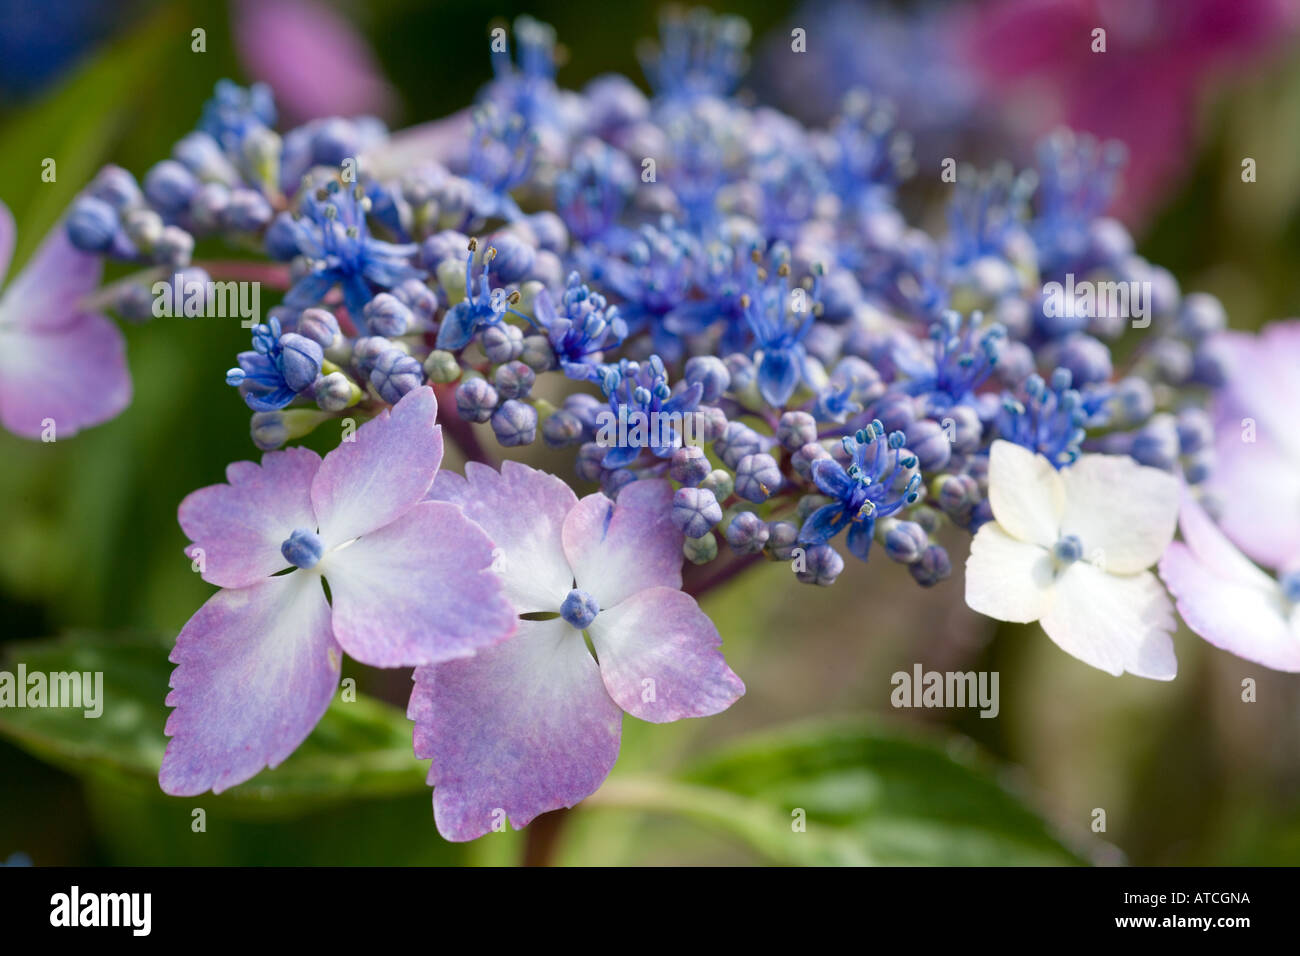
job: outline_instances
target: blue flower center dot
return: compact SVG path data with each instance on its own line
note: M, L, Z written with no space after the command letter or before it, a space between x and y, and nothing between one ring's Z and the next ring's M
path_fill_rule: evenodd
M1054 557L1062 564L1069 565L1080 559L1083 553L1083 547L1079 538L1074 535L1065 535L1058 540L1053 550Z
M575 588L568 593L561 605L560 612L562 618L573 627L580 630L589 626L598 614L599 606L595 599L588 593L580 589Z
M1300 568L1281 575L1279 582L1285 599L1293 605L1300 605Z
M297 568L306 569L314 567L323 555L323 543L317 533L304 528L298 528L281 544L281 552L284 558Z

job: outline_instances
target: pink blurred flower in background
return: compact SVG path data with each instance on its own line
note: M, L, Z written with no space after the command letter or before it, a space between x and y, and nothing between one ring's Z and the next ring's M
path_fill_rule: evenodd
M1224 74L1251 65L1292 37L1300 19L1300 4L1295 0L994 0L954 12L973 71L981 75L993 95L1003 99L1003 112L1027 136L1038 136L1060 125L1125 142L1131 157L1116 212L1133 222L1152 207L1187 169L1193 152L1197 104L1213 82ZM1105 29L1105 52L1093 52L1093 30Z
M396 102L394 91L384 78L370 45L343 15L316 0L236 0L232 3L233 31L240 58L251 76L272 86L281 116L291 124L328 116L390 115Z

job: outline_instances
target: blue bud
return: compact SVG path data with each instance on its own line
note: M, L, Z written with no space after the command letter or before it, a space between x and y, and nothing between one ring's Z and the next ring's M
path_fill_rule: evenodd
M83 196L74 203L67 219L66 228L68 238L72 245L83 252L94 253L102 252L112 245L118 226L118 216L112 206L104 200L90 196Z
M1097 339L1086 335L1079 334L1071 336L1062 343L1057 353L1057 362L1060 367L1070 371L1071 381L1064 386L1080 388L1086 385L1108 381L1111 377L1113 370L1110 349ZM1056 379L1054 374L1053 385L1056 388Z
M737 463L735 481L735 493L746 500L757 503L765 501L781 487L783 480L779 466L773 457L765 453L748 454Z
M674 450L670 463L669 474L674 481L686 486L696 486L708 475L712 467L702 447L691 445L684 445Z
M1149 383L1139 377L1129 377L1122 380L1116 385L1114 395L1119 421L1116 423L1122 426L1139 424L1145 421L1155 412L1155 399Z
M420 264L431 273L435 273L439 264L447 260L463 263L468 242L468 237L461 233L453 230L444 230L428 237L421 244L419 254Z
M347 407L352 398L353 392L353 385L349 378L340 370L321 377L315 383L313 393L318 406L325 411L335 412Z
M726 364L720 359L714 356L694 356L687 361L684 371L684 379L688 385L700 384L703 389L701 400L708 403L716 402L727 390L731 383L731 374Z
M1179 453L1179 440L1177 430L1171 419L1166 416L1157 416L1138 431L1134 437L1130 450L1131 456L1141 464L1172 472L1177 462Z
M300 392L311 386L322 369L323 353L320 344L302 335L294 333L286 333L279 338L281 353L279 362L281 372L289 388L296 392Z
M169 225L164 228L157 239L152 250L152 257L155 262L175 268L182 268L190 264L194 245L194 238L179 226Z
M575 415L583 424L584 432L594 434L597 429L597 416L603 411L608 410L608 405L592 395L580 392L571 394L565 398L563 406L565 410Z
M1197 408L1188 408L1179 412L1176 423L1180 452L1185 455L1192 454L1213 443L1214 427L1209 415L1204 410Z
M1208 480L1212 473L1217 457L1212 448L1207 447L1185 457L1183 463L1183 476L1186 483L1190 485L1198 485Z
M554 213L549 211L542 211L528 217L527 222L537 239L539 248L555 254L560 254L566 251L569 241L568 231L562 219Z
M323 555L324 547L321 538L314 532L305 528L296 528L281 546L281 552L284 558L297 568L306 569L314 567Z
M518 327L504 323L487 325L479 334L480 345L492 364L500 364L518 358L523 350L523 335Z
M893 561L904 564L912 564L920 559L929 543L927 534L920 524L913 521L898 521L891 526L885 535L883 545L887 556Z
M872 414L885 425L888 431L902 430L906 433L916 418L915 403L912 397L901 393L894 392L886 394L872 406Z
M271 222L274 212L269 203L263 195L255 190L246 188L232 190L224 212L226 224L233 230L243 232L257 232Z
M742 353L735 353L724 358L724 362L729 372L731 389L735 392L743 392L756 381L757 370L752 361L748 356Z
M88 189L92 196L105 202L116 211L120 213L139 205L142 200L141 191L133 175L121 167L114 165L106 165L99 172Z
M299 254L298 237L293 216L287 212L280 212L273 219L264 236L264 246L271 259L278 261L289 261Z
M575 471L580 479L590 482L599 482L603 469L603 459L608 449L594 442L587 442L580 447L575 463Z
M803 446L791 456L791 465L797 473L806 480L811 480L811 471L813 463L818 460L832 457L820 443L810 442Z
M826 543L805 548L803 569L795 571L799 582L821 586L830 586L844 570L844 559L834 548Z
M947 474L941 476L937 483L938 487L936 496L940 508L951 517L958 518L979 500L979 490L977 482L971 476L964 474Z
M524 402L512 399L504 402L491 416L491 425L498 441L503 447L512 447L530 444L536 439L538 416L536 409Z
M560 613L561 617L574 628L580 630L587 628L596 617L599 611L599 605L595 598L587 592L576 588L568 593L561 604Z
M940 424L931 419L922 419L914 422L905 429L907 437L907 448L917 457L921 470L925 472L934 472L942 470L949 462L952 452L952 443Z
M734 470L742 458L748 455L763 451L763 438L755 431L742 423L732 421L727 424L722 435L715 441L715 451L719 454L726 465Z
M467 421L483 423L489 420L499 401L498 392L483 378L468 378L456 388L456 403L459 416Z
M185 210L199 185L198 180L188 168L175 160L167 159L155 164L146 175L144 181L144 193L152 205L167 213L178 213Z
M811 414L801 411L786 411L780 418L776 431L776 437L783 447L793 452L817 440L817 423Z
M790 560L794 549L797 545L799 526L789 521L775 521L768 524L769 535L767 545L768 552L777 560Z
M1229 362L1222 349L1222 342L1216 339L1209 339L1198 344L1193 353L1193 365L1190 378L1192 382L1212 388L1220 388L1227 382L1228 376Z
M417 359L398 348L391 348L377 357L369 375L370 382L382 399L390 404L395 404L407 393L421 386L424 382L423 366Z
M363 336L356 340L353 347L352 358L353 363L367 378L379 356L393 347L391 342L381 336Z
M909 571L917 582L923 587L930 587L949 577L952 569L950 559L945 549L941 545L933 544L926 548L920 559L909 566Z
M273 450L281 447L288 439L288 427L284 420L282 412L278 411L257 412L252 415L250 423L250 434L255 445L263 451Z
M707 534L722 518L722 509L717 499L711 491L698 487L685 487L677 490L673 496L671 518L674 525L688 538L700 538Z
M726 527L725 536L729 545L739 554L756 554L763 550L769 538L769 530L767 524L754 512L742 511L735 514Z
M374 334L392 338L403 335L412 323L413 316L409 308L395 296L387 292L378 294L366 304L363 313L365 324Z
M543 438L548 447L555 448L561 448L578 443L582 440L584 429L581 420L574 414L561 408L548 417L543 424Z
M531 391L536 379L536 375L531 368L521 361L515 360L502 365L496 370L494 378L495 385L499 395L506 399L519 399L527 397Z
M1192 350L1186 343L1169 338L1165 338L1157 341L1151 348L1150 357L1161 379L1170 384L1181 385L1191 377L1194 365Z
M324 349L330 348L338 338L340 334L340 328L334 315L326 309L320 308L310 308L303 311L296 324L296 333L315 342Z
M1194 292L1188 294L1183 300L1179 309L1176 327L1179 334L1191 341L1198 343L1211 335L1224 329L1227 323L1226 313L1222 304L1214 295L1201 292Z
M439 306L437 295L420 278L412 277L404 280L393 289L393 294L410 309L413 315L428 328Z
M534 267L536 256L535 250L515 234L508 232L501 232L489 238L490 246L497 251L492 263L492 269L499 282L509 284L521 282L530 276Z

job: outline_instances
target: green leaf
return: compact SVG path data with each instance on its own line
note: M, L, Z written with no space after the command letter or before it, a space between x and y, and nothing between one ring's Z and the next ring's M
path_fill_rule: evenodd
M588 801L589 805L670 811L731 833L774 862L807 865L1038 865L1082 863L1083 859L1056 836L1049 825L1000 784L984 762L860 719L811 723L757 736L726 748L686 772L680 780L616 777ZM804 829L794 826L802 816Z
M11 646L5 668L13 674L20 660L29 673L98 672L103 674L103 708L101 717L88 719L80 708L0 708L0 732L36 756L78 776L125 787L142 784L145 791L159 794L156 777L167 741L163 731L169 709L164 705L172 665L167 659L172 640L147 633L110 636L80 632L58 639ZM425 766L413 756L410 724L399 709L363 696L350 703L338 696L309 738L283 764L217 796L204 795L202 804L242 818L289 816L347 801L419 794L428 803Z

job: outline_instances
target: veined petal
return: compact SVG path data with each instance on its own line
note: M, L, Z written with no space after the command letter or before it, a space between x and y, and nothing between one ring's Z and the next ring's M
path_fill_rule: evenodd
M486 534L453 504L425 500L396 521L326 555L320 565L332 592L334 634L347 653L361 662L378 667L417 666L464 657L511 636L519 618L503 593L500 579L491 570L492 546Z
M602 608L609 608L637 592L656 586L680 590L683 536L671 522L672 486L661 480L634 481L623 487L616 503L600 493L585 496L570 512L563 526L563 546L578 587L590 593Z
M1224 581L1240 584L1271 592L1277 589L1276 582L1255 565L1231 543L1225 534L1214 523L1190 493L1185 493L1179 515L1179 526L1184 539L1198 561Z
M0 325L7 324L20 329L50 331L71 328L90 313L85 312L81 304L83 298L98 288L103 268L102 258L76 249L67 237L64 224L61 220L53 228L24 267L13 279L0 298Z
M515 637L470 658L417 669L408 715L415 723L414 740L416 757L433 760L428 779L434 790L434 814L439 832L448 840L467 841L491 831L503 812L517 829L544 812L574 805L600 787L618 756L622 713L607 694L582 636L561 618L544 621L522 621Z
M790 350L769 350L764 352L757 371L757 381L760 392L765 400L774 407L781 408L788 402L800 380L800 369L797 358Z
M449 471L440 471L429 493L429 498L453 503L486 532L497 551L493 566L504 583L505 592L519 613L557 610L573 584L573 574L563 550L562 532L566 515L578 502L577 496L562 479L514 461L504 461L500 473L486 465L473 462L466 464L464 478Z
M998 524L990 522L980 527L973 540L966 564L965 600L972 610L998 620L1019 623L1029 623L1040 619L1052 605L1052 595L1055 576L1051 553L1044 547L1017 540L1006 533Z
M1114 574L1130 574L1147 569L1155 563L1173 538L1182 493L1180 480L1170 473L1138 464L1129 456L1107 455L1086 455L1061 472L1066 494L1065 511L1060 523L1061 535L1077 535L1089 560Z
M301 446L264 454L261 465L249 461L233 462L227 469L227 484L212 485L192 492L180 503L178 518L182 529L193 543L186 549L186 555L201 562L203 580L229 589L249 586L289 566L281 551L281 545L297 529L317 530L309 491L322 459L314 452Z
M658 586L640 592L599 613L588 628L598 658L601 677L609 694L624 711L652 723L665 723L687 717L702 717L722 712L745 692L744 684L727 665L720 650L721 638L715 626L690 595Z
M1045 632L1063 650L1092 666L1117 676L1127 671L1135 675L1160 680L1173 680L1178 669L1170 634L1176 625L1171 602L1154 575L1147 571L1131 575L1110 574L1085 561L1076 561L1057 578L1053 602L1040 621Z
M1242 419L1250 416L1238 408L1221 402L1216 407L1215 424L1216 464L1208 484L1216 492L1221 504L1220 523L1225 533L1254 560L1276 569L1285 568L1300 559L1300 458L1292 459L1285 448L1258 424L1250 442L1243 441Z
M815 460L811 466L811 477L821 492L836 499L846 499L853 489L854 483L840 463L829 458Z
M115 418L131 402L132 386L125 359L125 344L121 332L111 320L98 314L66 315L60 327L24 328L28 323L20 318L18 324L0 328L0 420L6 429L22 437L40 438L47 420L54 422L56 440L70 436L82 429Z
M170 658L176 665L166 703L174 708L164 728L170 738L159 775L162 790L172 795L192 796L210 789L216 793L247 780L266 767L279 765L310 733L327 709L339 679L341 652L330 633L329 610L318 576L296 571L249 587L219 591L192 617L181 632Z
M1174 542L1159 563L1160 576L1174 596L1178 613L1192 631L1213 645L1243 658L1276 670L1291 672L1300 671L1300 627L1296 627L1297 619L1288 620L1287 609L1277 586L1265 589L1225 577L1182 542Z
M798 535L798 542L805 544L824 544L840 532L850 521L852 516L840 502L832 502L819 508L810 515L801 528Z
M999 440L992 444L989 455L988 495L994 517L1007 533L1018 540L1051 548L1059 537L1060 522L1065 508L1065 494L1061 478L1046 458L1011 442Z
M424 385L407 393L390 412L385 410L357 430L352 441L344 442L326 455L311 486L311 499L323 540L331 547L387 525L423 499L435 477L444 452L440 426L436 426L437 403L432 389Z

